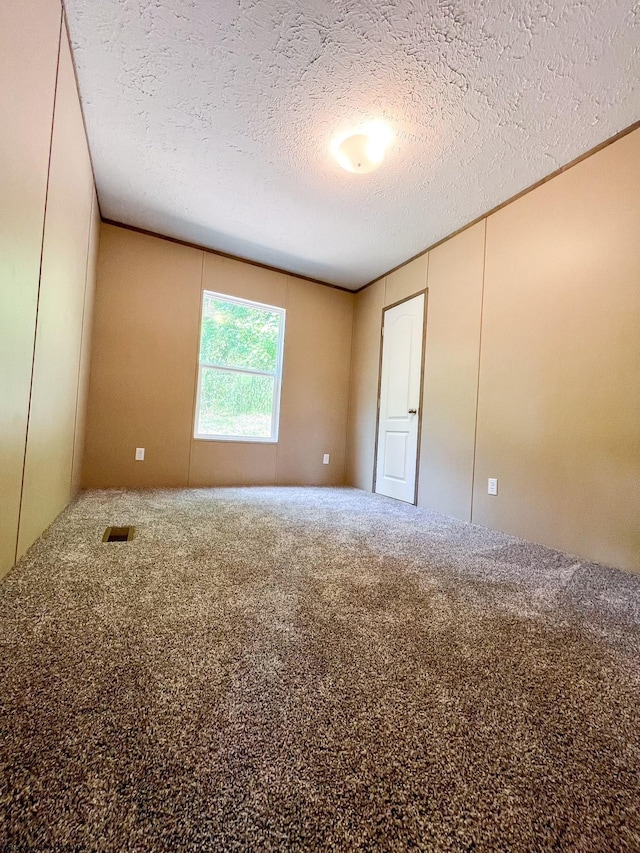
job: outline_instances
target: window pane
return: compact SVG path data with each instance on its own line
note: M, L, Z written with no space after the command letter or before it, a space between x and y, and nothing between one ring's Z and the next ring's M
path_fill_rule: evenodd
M275 372L277 363L278 342L281 314L271 310L230 302L212 295L204 294L200 355L200 361L225 366Z
M244 437L271 438L272 411L275 379L273 377L229 372L203 367L201 376L200 403L198 417L198 434L203 435L219 435Z

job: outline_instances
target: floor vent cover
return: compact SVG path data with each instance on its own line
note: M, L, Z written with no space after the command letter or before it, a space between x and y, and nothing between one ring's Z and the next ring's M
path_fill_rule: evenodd
M106 529L102 538L102 542L124 542L131 541L134 536L135 529L133 526L119 527L112 526Z

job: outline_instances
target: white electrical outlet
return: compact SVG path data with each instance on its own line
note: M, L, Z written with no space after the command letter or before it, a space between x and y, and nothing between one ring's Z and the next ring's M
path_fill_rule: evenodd
M323 459L323 464L328 465L330 460L330 455L328 454L324 454Z
M488 478L488 494L495 496L498 494L498 478Z
M145 448L136 448L135 453L135 460L138 461L144 461L145 455Z

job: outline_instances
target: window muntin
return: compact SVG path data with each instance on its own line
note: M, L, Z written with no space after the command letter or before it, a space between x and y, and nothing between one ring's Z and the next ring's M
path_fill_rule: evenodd
M205 291L203 295L197 398L194 436L203 439L272 442L277 441L279 412L285 313L284 309Z

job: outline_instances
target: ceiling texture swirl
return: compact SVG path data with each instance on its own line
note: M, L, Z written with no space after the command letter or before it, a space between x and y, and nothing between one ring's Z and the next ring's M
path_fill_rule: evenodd
M64 0L102 212L106 218L354 289L386 272L635 122L640 116L640 7L635 0L433 0L136 0ZM383 120L395 134L382 167L368 175L342 171L330 152L332 139L366 122Z

